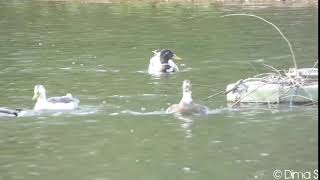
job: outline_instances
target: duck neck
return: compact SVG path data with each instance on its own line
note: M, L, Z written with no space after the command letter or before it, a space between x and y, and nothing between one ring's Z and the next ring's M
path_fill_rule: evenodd
M191 104L193 100L192 99L192 91L187 91L189 92L183 91L183 96L180 102L180 104L184 103L185 104Z
M47 93L40 93L38 99L38 101L47 101L46 94Z

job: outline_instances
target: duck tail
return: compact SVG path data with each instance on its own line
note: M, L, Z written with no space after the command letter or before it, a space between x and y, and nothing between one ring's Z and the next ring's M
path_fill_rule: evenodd
M152 51L154 54L155 54L159 53L160 49L156 49Z
M11 114L11 115L18 116L18 114L21 110L20 111L18 110L2 109L0 109L0 113Z

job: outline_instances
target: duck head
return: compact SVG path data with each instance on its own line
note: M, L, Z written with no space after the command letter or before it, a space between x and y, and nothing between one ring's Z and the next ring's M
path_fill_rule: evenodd
M36 85L34 88L34 95L32 99L33 100L35 100L39 98L42 99L46 99L46 91L43 85Z
M185 92L192 92L192 85L190 80L184 80L182 86L182 91Z
M192 85L190 80L184 80L182 86L182 90L183 96L180 102L181 106L183 104L191 104L193 102L192 97Z
M160 51L159 55L161 64L162 64L161 72L175 72L175 69L171 67L173 65L170 65L169 61L177 60L181 60L181 58L177 56L174 52L168 49L164 49Z
M168 62L170 59L173 60L182 60L182 58L178 57L174 52L168 49L165 49L161 50L160 54L160 58L161 64L168 64Z

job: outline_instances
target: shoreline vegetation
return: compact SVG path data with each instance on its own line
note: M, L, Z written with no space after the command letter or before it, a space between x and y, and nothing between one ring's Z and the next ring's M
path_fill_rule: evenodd
M150 4L155 6L165 4L180 5L184 5L207 6L258 6L256 7L261 6L265 7L265 6L288 7L314 7L318 8L318 0L41 0L39 1L58 2L66 2L89 3L93 3L116 4L130 4L139 5L137 4L145 5Z

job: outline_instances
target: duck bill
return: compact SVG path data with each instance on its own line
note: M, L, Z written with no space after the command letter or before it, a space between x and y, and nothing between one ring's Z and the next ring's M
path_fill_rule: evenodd
M35 93L32 99L33 101L37 99L38 97L38 93Z
M175 54L174 55L172 58L174 60L181 60L183 59Z

